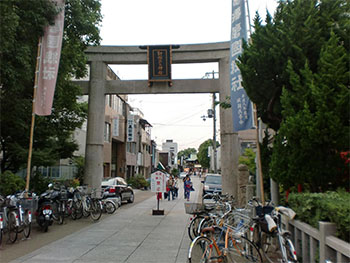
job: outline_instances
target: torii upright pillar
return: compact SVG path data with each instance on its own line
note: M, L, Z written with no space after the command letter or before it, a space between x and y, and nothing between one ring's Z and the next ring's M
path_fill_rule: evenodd
M103 175L103 157L104 137L105 115L105 85L107 66L104 62L98 61L92 61L90 65L90 74L89 97L88 112L87 133L86 140L85 163L85 182L89 187L94 188L99 192Z
M233 197L237 198L238 188L238 170L239 148L238 133L233 132L233 128L232 109L223 109L221 106L220 111L220 125L221 147L221 163L222 185L222 193L227 193ZM220 84L220 100L224 100L231 95L230 92L229 69L229 57L225 57L220 59L219 64L219 72L220 76L219 78Z

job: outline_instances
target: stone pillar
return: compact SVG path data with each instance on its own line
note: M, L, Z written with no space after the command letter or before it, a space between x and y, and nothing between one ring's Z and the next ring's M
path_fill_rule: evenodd
M95 188L99 191L101 187L101 183L103 175L103 157L105 114L105 85L107 65L103 62L92 62L90 66L90 75L89 98L87 130L85 160L85 178L84 182L88 185L89 188Z
M238 207L243 207L245 206L247 202L246 197L247 187L249 179L249 173L248 168L247 166L243 164L239 164L238 169L239 173L238 178L238 186L237 203Z
M275 206L278 206L279 204L279 188L277 183L271 178L270 179L270 186L271 196L271 200Z
M326 259L330 259L331 254L328 248L327 249L326 240L327 236L331 236L335 235L336 231L336 226L334 223L328 222L319 221L320 241L319 239L320 259L319 263L320 262L325 262Z
M237 192L238 166L239 150L238 133L233 133L233 129L232 108L224 109L220 106L220 125L221 147L221 163L222 185L222 193L227 193L237 198ZM220 96L220 100L223 101L230 95L229 64L229 57L220 59L219 64L219 70Z

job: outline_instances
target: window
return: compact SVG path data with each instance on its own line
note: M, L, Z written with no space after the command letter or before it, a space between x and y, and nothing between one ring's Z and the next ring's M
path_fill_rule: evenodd
M110 140L110 131L111 127L110 123L106 122L105 121L104 136L104 140L107 142L111 141Z
M128 142L127 145L127 152L132 153L136 153L136 143L130 142Z

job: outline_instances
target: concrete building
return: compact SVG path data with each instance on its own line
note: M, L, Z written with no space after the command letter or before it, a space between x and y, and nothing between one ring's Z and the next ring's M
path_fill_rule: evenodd
M178 148L178 144L172 140L166 140L166 142L162 143L162 152L168 152L169 154L169 161L168 165L172 168L177 168L177 160Z
M141 174L147 179L152 171L152 162L151 158L152 154L151 133L151 129L152 125L145 119L143 118L143 114L140 110L135 108L130 110L128 115L127 126L126 152L127 166L127 173L126 178L129 178L137 174Z

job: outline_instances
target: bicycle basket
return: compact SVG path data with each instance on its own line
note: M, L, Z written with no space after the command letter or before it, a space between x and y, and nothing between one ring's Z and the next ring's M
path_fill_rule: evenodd
M20 203L22 208L25 209L36 210L38 206L38 198L36 197L32 197L30 198L25 198L19 199L19 203Z
M203 212L205 211L204 206L203 204L199 203L186 203L184 204L185 206L185 210L186 214L194 214L198 213Z

